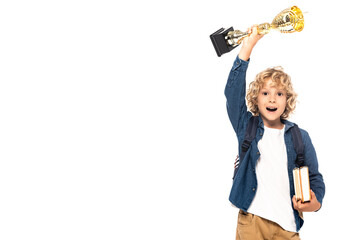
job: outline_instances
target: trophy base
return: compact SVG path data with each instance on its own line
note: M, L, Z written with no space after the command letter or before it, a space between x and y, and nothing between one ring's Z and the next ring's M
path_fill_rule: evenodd
M219 58L222 54L229 52L238 46L238 45L234 47L228 45L225 38L227 35L229 31L233 31L234 30L233 27L230 27L230 28L224 31L224 28L221 28L209 36L212 42L216 52Z

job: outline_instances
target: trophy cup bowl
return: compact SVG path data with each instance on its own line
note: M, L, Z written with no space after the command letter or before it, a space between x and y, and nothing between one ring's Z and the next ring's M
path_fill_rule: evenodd
M296 6L292 6L284 10L277 14L271 23L264 23L257 26L258 30L258 34L268 34L272 30L276 30L282 33L288 33L299 32L303 30L304 26L304 19L302 11ZM231 27L224 31L224 28L222 28L210 35L210 38L212 42L216 52L219 57L223 54L228 52L232 50L236 47L241 44L242 40L250 34L250 33L239 31L241 30L235 30Z

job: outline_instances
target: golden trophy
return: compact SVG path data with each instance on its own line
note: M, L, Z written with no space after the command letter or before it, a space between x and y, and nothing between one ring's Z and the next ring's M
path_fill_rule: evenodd
M258 34L265 34L269 33L272 29L276 30L282 33L288 33L299 32L303 30L304 26L304 19L302 11L296 6L293 6L282 11L275 17L271 23L265 23L258 25ZM224 31L224 28L222 28L210 35L210 37L216 52L219 57L223 54L230 51L236 47L241 44L242 40L250 34L239 30L235 30L231 27Z

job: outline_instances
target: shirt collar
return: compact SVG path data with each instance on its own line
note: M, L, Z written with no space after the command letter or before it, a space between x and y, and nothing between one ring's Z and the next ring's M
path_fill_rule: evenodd
M285 132L287 132L290 128L294 126L294 123L284 119L281 119L281 121L284 125L285 123ZM264 128L264 124L262 119L260 115L259 117L259 121L258 126L262 128L263 130Z

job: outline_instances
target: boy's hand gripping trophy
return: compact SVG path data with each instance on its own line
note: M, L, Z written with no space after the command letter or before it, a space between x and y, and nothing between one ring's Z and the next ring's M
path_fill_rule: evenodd
M265 34L269 33L272 28L279 31L282 33L288 33L299 32L303 30L304 26L304 20L302 11L296 6L294 6L284 10L277 15L274 19L271 24L265 23L258 25L258 34ZM230 51L236 47L241 44L242 40L250 34L239 30L235 30L231 27L224 31L224 28L222 28L210 35L211 40L213 44L217 54L220 58L221 55Z

